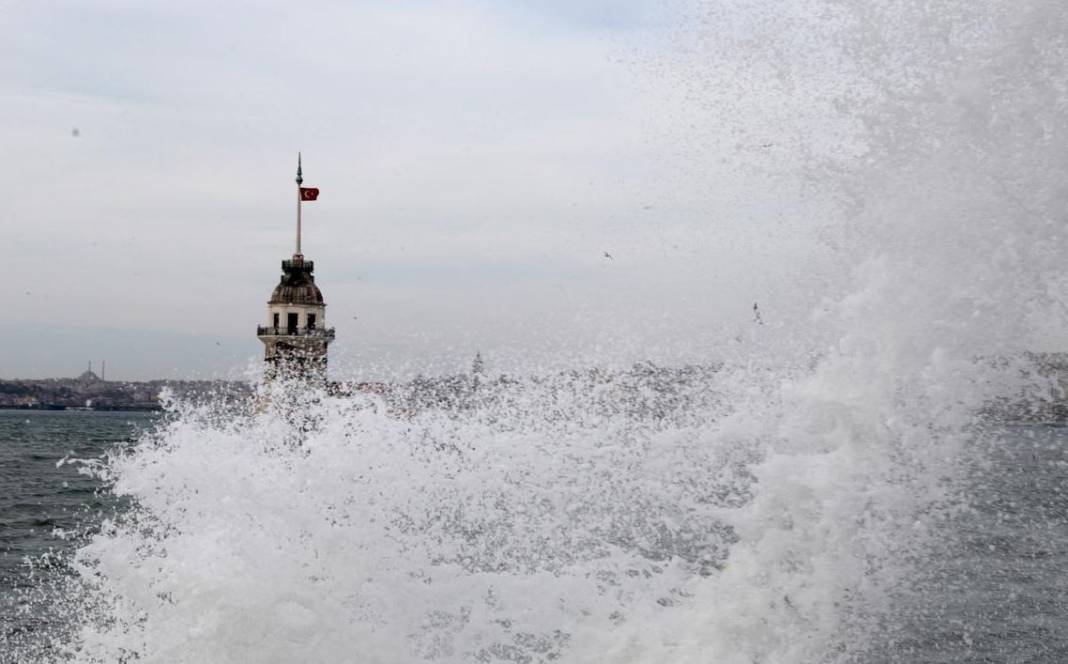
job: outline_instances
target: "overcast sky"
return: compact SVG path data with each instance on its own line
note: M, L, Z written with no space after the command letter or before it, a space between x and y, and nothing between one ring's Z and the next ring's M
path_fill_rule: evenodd
M373 377L464 369L480 349L490 370L589 362L702 361L752 325L752 303L759 299L766 319L795 314L799 298L793 274L820 250L782 214L791 196L737 173L737 163L718 151L717 122L701 105L717 94L679 84L697 75L679 62L690 28L679 5L659 0L516 2L159 2L101 0L38 2L0 9L0 174L5 277L1 282L0 378L74 375L106 358L111 379L232 376L263 356L255 331L280 272L279 261L293 253L296 151L304 151L305 184L322 189L319 201L305 205L304 255L313 260L338 340L331 348L332 373L338 377ZM742 136L742 152L775 136Z

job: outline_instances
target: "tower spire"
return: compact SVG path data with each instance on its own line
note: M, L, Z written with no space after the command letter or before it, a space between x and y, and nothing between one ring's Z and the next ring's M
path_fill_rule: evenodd
M300 189L303 181L302 174L301 154L298 150L298 166L296 179L298 198L297 215L296 248L294 258L301 256L301 207L302 197Z

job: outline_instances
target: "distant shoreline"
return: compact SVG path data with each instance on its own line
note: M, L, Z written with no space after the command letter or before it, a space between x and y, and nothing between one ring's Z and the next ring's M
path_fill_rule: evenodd
M96 408L53 406L52 405L42 406L0 405L0 411L43 412L64 412L68 413L85 412L123 412L132 413L139 412L143 413L148 412L160 412L164 409L158 405L142 407L118 407Z
M89 371L77 378L0 380L0 409L9 410L78 411L111 411L146 412L163 410L160 395L165 389L180 399L199 400L208 396L225 400L240 400L251 396L253 389L250 383L235 381L189 381L167 380L137 381L105 381Z

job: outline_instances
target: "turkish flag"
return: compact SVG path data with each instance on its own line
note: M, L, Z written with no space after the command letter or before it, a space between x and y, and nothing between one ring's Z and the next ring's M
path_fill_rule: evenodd
M300 187L300 199L303 201L313 201L317 200L319 193L319 188L310 188Z

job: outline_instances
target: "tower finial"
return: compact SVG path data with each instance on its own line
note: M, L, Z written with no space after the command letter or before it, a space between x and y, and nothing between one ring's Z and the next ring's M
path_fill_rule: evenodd
M294 256L294 260L302 260L301 239L301 216L302 188L302 173L301 154L298 150L298 166L296 180L298 186L297 193L298 193L297 210L296 244Z

